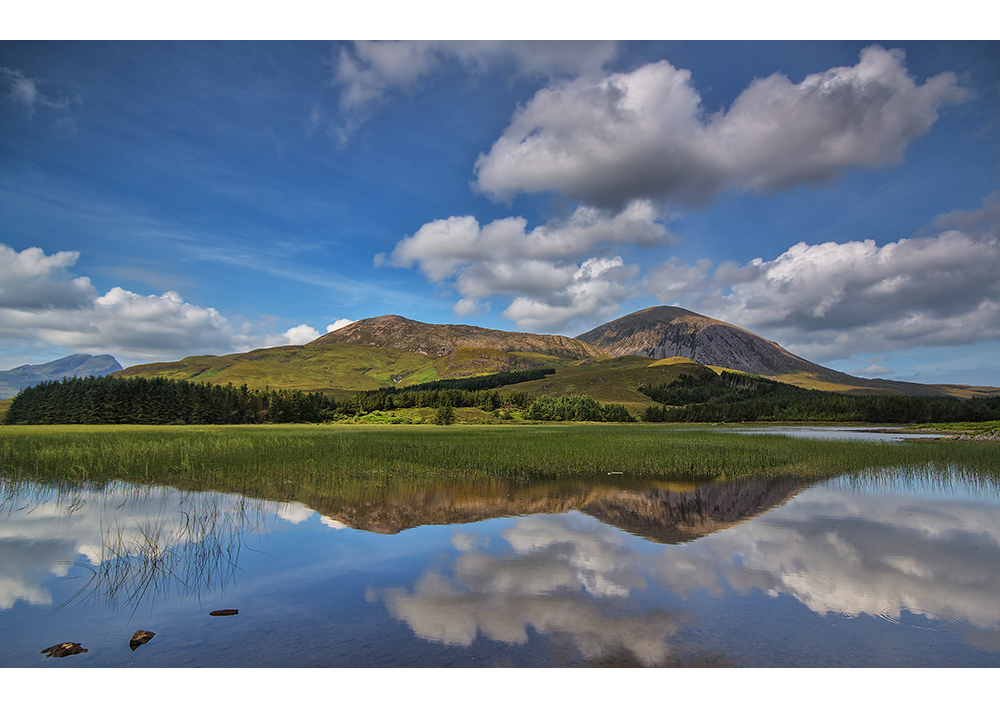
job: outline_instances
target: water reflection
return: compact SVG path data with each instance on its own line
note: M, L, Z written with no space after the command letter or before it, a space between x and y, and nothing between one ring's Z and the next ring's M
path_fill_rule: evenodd
M379 595L389 611L425 640L469 646L479 636L510 643L526 643L529 626L539 633L560 633L571 638L586 659L624 648L646 665L662 663L670 656L670 639L692 616L686 612L638 609L624 599L661 588L681 598L707 592L718 597L759 591L772 598L790 596L821 617L831 613L847 618L869 615L900 625L907 613L938 622L919 628L957 631L971 644L990 651L1000 650L1000 521L996 498L974 501L916 494L912 479L904 491L882 481L863 491L848 483L827 484L800 493L793 501L739 526L724 528L691 544L655 548L634 543L618 531L580 513L523 518L501 534L503 547L460 530L451 539L460 554L447 570L428 570L410 589L392 588ZM759 482L741 490L739 483L699 491L732 502L744 493L757 498ZM668 519L672 505L662 504L660 510ZM922 489L942 488L939 478ZM706 525L707 514L697 524Z
M238 665L323 665L336 649L344 665L412 665L418 655L431 665L465 651L470 664L487 642L494 656L521 651L528 666L542 654L549 663L689 665L705 655L735 665L938 665L947 661L1000 666L1000 494L995 481L882 472L861 477L814 481L758 478L711 484L652 482L615 478L527 484L500 483L338 488L299 502L255 500L238 495L116 484L84 489L3 482L0 499L0 619L16 605L55 610L71 624L99 606L106 617L125 616L161 598L201 597L240 582L247 587L238 622L212 626L246 633L225 639L225 656ZM204 645L192 656L186 642L164 665L211 665L222 654L194 617L172 610L158 615L156 652L168 652L183 626ZM82 634L48 640L85 640L90 652L73 660L109 663L98 642ZM53 591L52 579L80 575L78 596ZM266 647L249 654L257 636L267 636ZM761 643L760 626L774 640ZM129 656L158 657L145 649Z
M66 578L70 572L81 574L87 580L67 602L83 599L134 609L144 601L175 594L196 596L225 587L233 581L241 552L250 537L264 532L268 515L307 518L312 512L297 504L278 504L232 495L180 492L172 488L113 483L97 487L50 486L3 482L0 493L0 610L10 609L18 600L34 605L51 605L54 599L44 584L48 577Z
M877 496L862 494L847 484L832 484L803 493L794 504L779 509L738 532L705 539L696 557L686 554L683 562L691 569L693 585L704 587L715 579L740 592L756 588L772 594L789 594L817 614L836 613L850 618L863 614L899 620L904 612L953 622L965 622L982 630L1000 630L1000 519L996 502L974 502L895 493L891 485L884 485ZM653 573L668 587L676 578L674 553L666 551Z
M559 516L533 517L519 521L514 529L500 534L511 549L494 556L487 551L488 541L459 531L451 539L461 553L448 574L428 570L410 591L403 588L390 588L379 595L392 615L408 624L422 639L469 647L478 636L510 644L526 644L529 638L528 629L570 641L586 660L625 648L646 665L663 661L670 652L669 639L689 617L687 613L656 608L637 612L624 612L622 605L593 601L627 597L631 589L645 586L645 575L636 567L620 533L593 519L573 513Z
M773 479L765 478L714 483L668 482L614 478L599 478L554 482L542 481L528 484L499 481L456 483L344 491L336 498L323 500L316 508L326 517L352 528L390 535L417 526L464 524L497 517L563 513L578 510L628 532L662 543L678 543L688 541L738 523L786 501L815 480Z

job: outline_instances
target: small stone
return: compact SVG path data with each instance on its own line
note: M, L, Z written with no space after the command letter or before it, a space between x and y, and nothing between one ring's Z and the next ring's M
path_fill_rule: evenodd
M149 642L155 635L155 633L147 630L137 630L133 635L129 642L129 646L132 651L135 651L137 647Z
M210 612L210 616L227 616L239 614L237 609L223 609Z
M64 642L60 644L54 645L43 650L39 653L46 654L51 658L61 658L67 656L84 653L88 651L86 648L82 648L79 643Z

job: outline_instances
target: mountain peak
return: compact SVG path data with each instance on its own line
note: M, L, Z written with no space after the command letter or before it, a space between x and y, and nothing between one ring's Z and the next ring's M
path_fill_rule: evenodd
M599 350L578 340L558 335L547 335L486 329L469 325L445 324L427 324L395 315L385 315L358 321L329 333L306 345L311 347L337 343L348 343L407 350L411 352L439 357L449 354L461 347L485 348L508 352L538 352L573 359L581 359L604 356Z
M118 361L111 355L72 354L57 360L41 364L27 364L5 371L0 371L0 399L12 397L20 390L44 381L59 380L65 377L74 378L83 378L89 376L103 376L123 369Z
M805 372L843 377L847 376L807 361L788 352L774 343L733 325L677 307L661 306L645 309L617 319L578 336L579 340L592 344L612 356L636 355L662 359L673 357L686 357L699 363L733 369L764 376L773 376Z

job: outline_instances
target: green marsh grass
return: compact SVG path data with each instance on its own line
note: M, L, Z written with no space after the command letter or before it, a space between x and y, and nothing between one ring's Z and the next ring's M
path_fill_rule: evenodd
M339 482L382 484L389 480L416 482L440 478L529 480L604 475L700 480L728 479L751 475L825 476L891 467L899 469L964 469L1000 476L1000 448L990 443L943 441L889 443L796 439L784 436L727 434L715 431L629 425L556 425L513 427L489 426L186 426L33 426L0 428L0 474L8 478L25 475L38 480L94 483L114 479L142 483L171 484L186 488L249 492L279 499L285 486L325 486Z

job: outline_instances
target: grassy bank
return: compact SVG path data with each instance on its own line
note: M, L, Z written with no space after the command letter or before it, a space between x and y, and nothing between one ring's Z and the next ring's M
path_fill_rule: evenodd
M886 444L857 441L803 440L780 436L756 436L673 429L666 426L605 425L543 425L526 427L290 426L37 426L0 428L0 467L5 477L96 483L114 479L143 483L171 484L183 488L249 492L275 498L284 485L324 486L339 480L376 484L444 478L527 480L615 474L665 479L713 480L753 475L825 476L883 468L957 470L1000 476L1000 451L991 443L929 442Z

